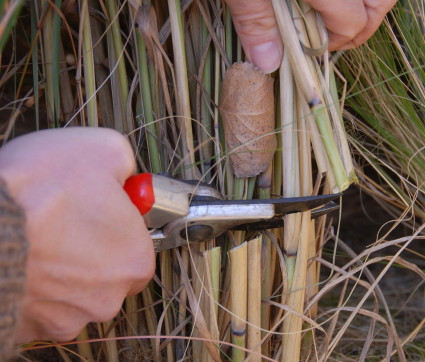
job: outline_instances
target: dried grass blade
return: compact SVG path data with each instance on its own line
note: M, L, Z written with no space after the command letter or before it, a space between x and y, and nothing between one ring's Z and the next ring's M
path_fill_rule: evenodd
M178 250L176 250L176 254L182 275L183 280L186 288L189 302L194 318L194 322L197 326L199 330L200 336L206 340L202 341L207 348L210 354L214 361L221 361L219 353L215 345L213 344L211 335L208 330L206 322L202 312L198 301L194 293L191 285L186 271L184 267L183 261Z

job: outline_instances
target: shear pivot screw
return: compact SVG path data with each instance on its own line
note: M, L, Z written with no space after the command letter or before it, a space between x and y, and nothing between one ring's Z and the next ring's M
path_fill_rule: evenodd
M185 229L181 230L180 235L183 239L187 239L192 242L200 242L210 238L213 233L213 228L209 226L205 225L193 225L195 226L190 226Z

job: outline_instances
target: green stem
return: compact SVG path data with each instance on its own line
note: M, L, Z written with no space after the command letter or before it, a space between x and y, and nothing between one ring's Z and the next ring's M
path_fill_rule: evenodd
M201 147L203 173L205 176L205 181L209 182L211 178L211 174L212 144L210 140L212 133L212 126L210 110L210 103L208 98L211 93L212 86L211 61L211 51L209 48L207 51L203 72L202 83L206 95L202 97L201 110L201 133L202 149ZM204 20L202 23L201 27L202 35L202 50L207 46L208 34L208 30Z
M48 126L53 128L55 124L54 115L54 97L53 74L52 66L53 64L53 56L52 52L53 46L52 34L53 20L53 10L49 8L49 4L47 0L43 0L41 4L42 4L42 13L47 12L44 18L44 22L42 30L42 35L44 58L44 71L46 82L45 90L46 94L46 104L48 112L48 117L49 121Z
M193 179L195 175L194 167L195 163L193 144L193 138L191 116L191 109L189 95L189 91L187 75L187 71L183 30L181 9L180 0L168 0L174 57L174 63L177 86L176 92L177 98L177 109L182 119L182 135L181 144L183 152L184 170L185 179Z
M127 105L128 91L129 87L128 86L127 74L125 65L124 52L122 40L120 31L121 31L119 23L118 18L115 18L117 14L117 8L115 0L107 0L106 4L109 15L109 18L112 23L111 26L113 45L115 56L118 63L118 70L120 85L121 94L124 113ZM128 131L127 126L125 126L125 130Z
M288 286L287 284L288 291L291 291L292 282L293 280L295 267L296 261L296 254L295 256L291 255L292 256L286 256L285 258L287 274L287 280Z
M225 12L225 45L226 53L230 62L232 62L233 57L232 36L232 20L230 12L228 7L226 7Z
M86 98L88 101L88 113L88 122L89 126L94 127L98 126L97 108L96 101L96 97L95 93L96 89L93 52L91 32L88 5L88 0L83 0L82 16L83 18L83 29L84 69L84 73L86 94Z
M151 167L151 171L154 173L158 173L162 170L161 166L160 155L158 150L157 135L157 130L155 126L153 114L152 98L151 94L149 72L148 68L146 48L142 36L137 32L136 38L137 38L139 69L140 82L143 101L144 114L147 132L147 140L149 152L149 156Z
M235 177L233 187L234 185L234 192L233 199L237 200L241 200L243 198L244 192L245 179L243 178L241 178Z
M25 2L24 0L17 0L16 5L12 3L9 7L8 11L5 11L6 0L2 0L0 3L0 13L1 15L9 18L5 27L0 35L0 58L4 46L12 29L15 24L22 7ZM0 19L5 21L5 18Z
M247 195L247 199L252 199L253 197L255 186L257 178L256 177L253 177L249 178L248 182Z
M318 128L322 137L323 143L335 177L336 182L338 186L340 193L349 187L349 182L341 159L339 156L339 152L334 139L332 130L326 109L322 103L311 106L312 113L314 114Z
M259 199L269 199L271 195L271 188L269 187L265 188L259 188L258 191L259 195Z

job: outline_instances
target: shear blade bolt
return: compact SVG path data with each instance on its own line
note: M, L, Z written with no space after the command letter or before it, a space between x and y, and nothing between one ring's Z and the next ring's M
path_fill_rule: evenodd
M213 228L209 226L205 225L193 225L195 226L190 226L185 229L181 230L180 235L183 239L188 239L189 241L196 242L200 242L210 238L213 233Z

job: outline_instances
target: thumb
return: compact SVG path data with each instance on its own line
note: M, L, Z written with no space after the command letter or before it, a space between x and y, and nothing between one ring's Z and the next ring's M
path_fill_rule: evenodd
M266 73L270 73L276 70L280 65L282 58L283 50L283 46L278 27L275 18L271 2L270 0L225 0L228 6L233 20L234 26L239 37L248 60L252 62L259 68Z

